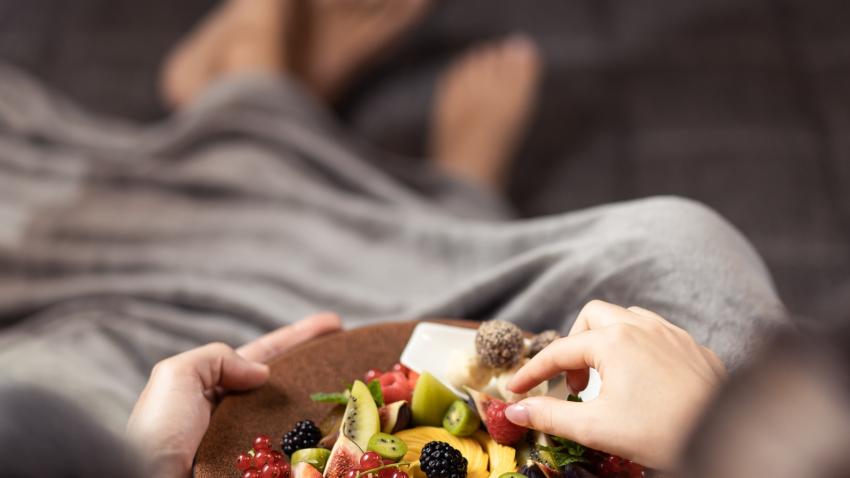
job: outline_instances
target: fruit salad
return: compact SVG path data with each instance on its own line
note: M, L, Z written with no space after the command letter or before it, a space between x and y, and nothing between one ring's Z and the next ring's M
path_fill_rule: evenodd
M414 371L399 363L387 371L371 369L343 391L313 393L312 400L333 405L318 424L307 417L282 435L279 452L272 449L271 438L258 436L249 451L236 457L236 468L243 478L602 478L647 476L647 469L628 460L593 450L566 439L521 427L509 421L504 412L509 404L527 395L512 394L505 385L524 362L559 336L550 330L527 340L515 325L500 320L482 323L475 336L475 354L449 357L455 370L449 378L453 386L468 393L462 398L426 370ZM546 394L545 384L529 393ZM566 399L580 401L574 394Z

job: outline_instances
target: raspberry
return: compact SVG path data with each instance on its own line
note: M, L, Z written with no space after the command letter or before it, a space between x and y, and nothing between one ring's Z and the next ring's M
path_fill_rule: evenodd
M322 437L321 432L314 422L308 420L304 420L297 423L293 430L286 433L281 440L281 445L283 452L290 457L295 451L306 448L314 448Z
M503 445L512 446L521 440L527 432L527 428L517 425L507 419L505 415L504 411L508 404L498 399L492 399L487 403L485 422L488 431L491 437L498 443Z
M420 460L421 470L426 474L427 478L465 478L467 470L467 461L457 449L444 442L437 441L433 441L426 444L423 448L420 455Z
M412 397L412 389L409 384L408 377L401 372L395 371L385 373L379 378L382 388L382 392L384 397L385 403L392 403L398 401L404 400L409 402Z

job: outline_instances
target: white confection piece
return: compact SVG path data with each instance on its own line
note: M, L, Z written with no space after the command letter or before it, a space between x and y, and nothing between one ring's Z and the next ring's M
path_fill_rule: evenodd
M450 384L456 388L462 390L466 386L477 390L482 388L488 384L493 375L493 370L480 364L477 355L455 350L449 354L449 360L447 368L447 379Z

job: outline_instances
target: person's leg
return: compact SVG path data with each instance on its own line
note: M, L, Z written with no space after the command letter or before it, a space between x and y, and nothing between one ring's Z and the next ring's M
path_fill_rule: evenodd
M297 75L302 78L314 94L328 101L334 100L357 71L372 61L405 31L422 18L433 1L429 0L309 0L306 4L307 21L304 46L296 60Z
M304 2L293 0L226 0L173 50L164 64L161 81L162 96L170 106L177 108L187 105L215 79L227 75L242 72L275 72L288 73L302 81L308 89L319 98L329 101L335 97L358 69L365 65L422 16L429 4L429 0L377 0L366 2L350 0L320 0Z
M528 37L516 35L505 40L488 44L475 48L453 64L440 80L433 109L430 143L431 157L438 167L446 173L498 192L504 185L513 157L520 143L535 102L542 63L536 46Z
M768 270L752 246L732 225L711 209L695 201L674 197L661 197L609 204L540 219L510 223L459 223L430 235L427 247L420 240L408 246L411 251L424 249L445 251L446 260L432 259L464 279L445 286L422 271L418 271L417 286L430 292L414 317L461 317L478 320L499 319L514 322L529 332L556 329L567 334L580 309L591 300L600 299L626 307L637 306L656 312L689 332L698 342L713 349L732 368L746 360L771 330L788 324L788 317L772 283Z
M198 27L169 54L162 71L161 85L162 95L169 106L177 108L187 105L215 78L229 74L245 71L282 73L289 69L290 63L286 41L290 28L293 11L292 2L277 0L227 0L207 17Z

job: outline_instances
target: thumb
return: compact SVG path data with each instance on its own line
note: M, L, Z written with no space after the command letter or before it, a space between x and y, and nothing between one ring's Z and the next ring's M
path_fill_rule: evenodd
M270 373L269 367L264 364L247 360L234 351L224 357L221 367L220 386L227 390L248 390L256 388L262 385L268 380Z
M592 427L594 420L590 414L594 408L592 403L571 402L553 397L530 397L508 407L505 411L506 417L515 424L582 443L587 443L586 431Z
M270 371L267 365L245 359L230 347L224 344L215 343L204 346L169 359L172 363L170 369L177 371L178 376L183 365L194 368L205 390L220 388L227 390L247 390L255 388L265 383L268 379Z

